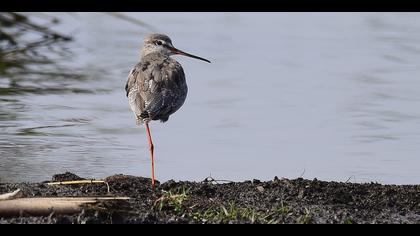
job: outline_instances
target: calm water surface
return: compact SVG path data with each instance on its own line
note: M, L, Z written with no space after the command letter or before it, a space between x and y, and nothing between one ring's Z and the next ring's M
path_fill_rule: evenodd
M174 56L184 67L189 87L188 97L183 107L164 124L156 122L151 125L156 147L156 175L161 182L170 179L200 181L210 175L217 179L241 180L252 179L270 180L275 176L290 178L302 177L327 180L361 182L376 181L383 183L407 184L420 182L420 14L415 13L148 13L128 13L133 16L168 34L176 47L211 60L211 64L180 56ZM5 181L42 181L59 172L70 171L83 176L99 178L118 173L146 176L151 175L144 127L136 127L134 117L128 105L124 89L127 74L139 58L139 45L150 29L99 13L54 13L62 22L53 29L74 36L76 40L65 45L74 55L57 62L61 68L81 76L33 79L30 74L16 79L0 78L0 88L7 88L17 83L22 87L35 88L37 92L0 95L0 180Z

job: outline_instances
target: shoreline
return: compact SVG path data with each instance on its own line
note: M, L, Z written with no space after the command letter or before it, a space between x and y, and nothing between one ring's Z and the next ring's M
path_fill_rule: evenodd
M389 185L374 183L348 183L301 179L276 179L269 181L262 181L256 180L239 182L219 183L209 180L200 182L178 181L171 180L163 183L157 182L156 188L152 189L149 178L121 175L115 175L103 179L107 183L63 185L49 186L47 182L37 183L0 183L0 195L20 189L24 197L30 198L51 197L87 197L110 196L129 197L130 200L115 202L103 202L83 205L82 210L76 213L68 214L29 215L24 213L19 216L0 216L0 224L16 223L20 224L31 223L54 224L78 224L93 223L97 224L166 223L191 223L195 224L232 223L261 223L265 224L298 223L335 223L339 224L370 223L420 223L420 185ZM78 180L82 178L70 173L66 173L53 176L53 181L61 181Z

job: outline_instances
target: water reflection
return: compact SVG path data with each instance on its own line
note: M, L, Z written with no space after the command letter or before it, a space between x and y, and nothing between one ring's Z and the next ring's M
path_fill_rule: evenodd
M413 83L416 79L414 64L410 58L410 54L419 54L415 47L418 47L417 39L419 34L415 33L420 27L416 25L408 24L401 15L400 18L381 16L377 16L367 17L366 24L369 28L371 36L375 39L376 45L380 50L374 50L379 52L376 60L381 63L372 64L372 68L354 78L363 93L359 93L357 101L351 107L353 121L359 126L366 130L366 132L361 132L353 137L363 143L367 143L389 141L395 141L401 139L411 139L413 135L417 136L419 135L402 128L405 127L411 129L415 127L420 114L413 108L418 104L419 100L416 89L413 88Z
M157 147L157 174L159 180L176 179L202 180L209 175L223 179L240 180L256 178L269 180L275 176L292 178L299 177L305 169L304 177L342 181L377 181L387 183L417 183L420 176L417 167L420 163L417 156L420 137L420 98L417 62L420 58L420 15L408 13L164 13L125 13L130 17L138 19L170 35L177 47L208 57L213 63L207 67L185 58L175 57L184 67L190 89L186 104L164 124L152 123ZM63 22L53 27L57 32L71 32L75 39L56 49L64 55L47 52L54 63L37 63L0 77L0 179L10 181L41 181L58 172L69 171L91 177L100 177L120 173L149 176L149 166L144 128L136 127L127 103L123 88L128 72L137 61L141 39L150 29L99 13L83 13L61 14L48 13Z

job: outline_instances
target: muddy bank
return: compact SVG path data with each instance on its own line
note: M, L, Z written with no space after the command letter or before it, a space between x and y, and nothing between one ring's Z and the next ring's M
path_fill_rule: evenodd
M420 185L382 185L374 183L363 184L328 182L316 180L294 179L276 179L266 182L261 182L257 180L222 184L207 180L202 182L180 182L170 181L163 183L159 183L155 189L151 188L150 179L139 177L120 175L115 175L105 179L109 186L110 193L106 184L63 185L49 186L44 183L20 183L12 184L4 183L0 184L0 194L14 191L19 188L26 197L117 196L128 196L131 200L115 203L111 202L99 203L85 206L80 213L68 215L58 215L53 213L48 216L33 216L23 213L18 217L0 217L0 223L46 223L50 224L87 223L204 223L356 223L420 223ZM83 179L70 173L54 176L52 181L61 181Z

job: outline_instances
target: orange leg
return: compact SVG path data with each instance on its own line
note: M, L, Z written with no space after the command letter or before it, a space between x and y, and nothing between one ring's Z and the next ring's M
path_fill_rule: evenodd
M149 149L151 157L152 173L152 187L155 187L155 183L154 168L154 146L152 140L150 129L148 124L147 122L145 123L147 132L149 145Z

